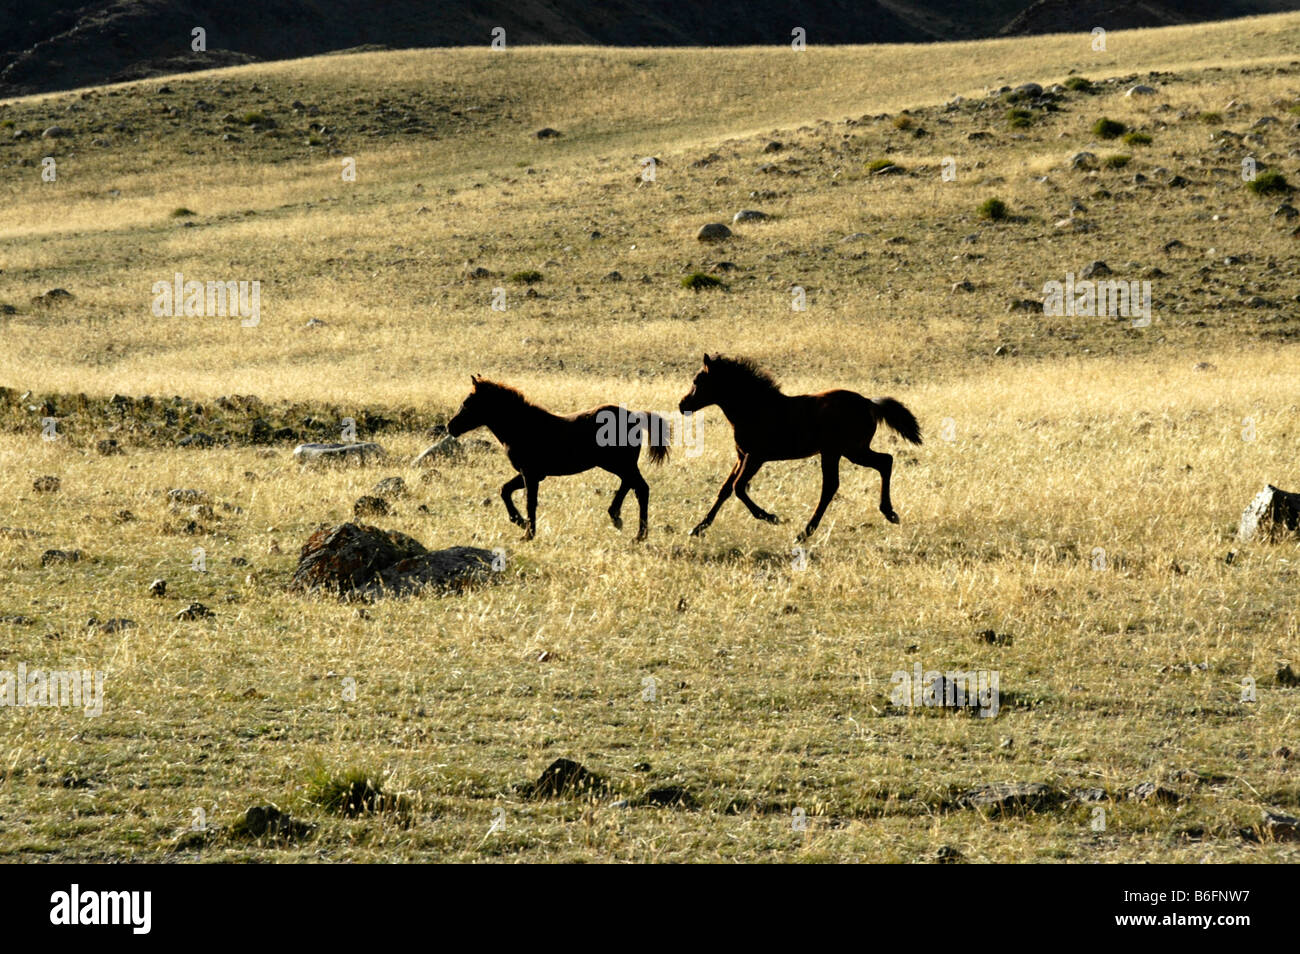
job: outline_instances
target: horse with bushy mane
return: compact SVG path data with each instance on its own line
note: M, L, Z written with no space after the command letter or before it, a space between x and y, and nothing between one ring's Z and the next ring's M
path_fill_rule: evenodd
M822 492L816 511L798 539L802 541L815 531L839 486L839 463L841 458L878 471L882 480L879 510L891 524L900 522L889 497L893 455L871 450L870 444L881 421L913 444L922 444L918 422L912 412L894 398L867 398L853 391L837 389L810 394L785 395L769 373L749 359L706 355L689 392L678 405L684 414L717 404L733 427L738 458L707 515L691 532L697 536L707 529L723 504L733 492L757 519L777 524L779 518L755 504L746 493L749 482L766 462L822 455Z
M634 492L638 500L640 523L636 540L643 540L647 532L649 487L640 472L638 462L642 442L649 445L648 460L657 464L668 458L670 437L667 422L658 414L630 411L623 406L605 405L571 415L557 415L529 401L515 388L473 375L472 390L446 428L454 438L482 425L488 428L500 442L517 474L500 489L510 521L526 528L525 540L535 536L538 486L547 476L570 475L600 467L621 479L608 512L616 528L622 529L621 508L627 493ZM522 488L526 493L526 521L513 503L512 494Z

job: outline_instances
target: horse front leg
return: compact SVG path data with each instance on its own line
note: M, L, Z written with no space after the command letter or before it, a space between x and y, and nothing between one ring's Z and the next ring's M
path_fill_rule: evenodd
M753 502L747 493L747 488L750 481L757 473L765 461L758 460L751 454L745 457L741 470L735 481L735 492L737 497L749 510L756 519L775 524L781 522L775 514L766 511Z
M516 507L512 499L513 493L526 485L522 474L517 474L501 488L501 496L505 504L510 521L519 526L527 526L526 522Z
M526 507L527 519L524 540L533 540L536 533L536 514L538 490L538 486L543 477L536 475L529 475L525 474L524 479L526 494Z
M818 506L804 531L797 536L797 541L802 542L814 533L822 518L829 504L837 492L839 481L839 462L840 458L838 454L822 453L822 473L823 479L821 495Z
M724 502L733 493L733 484L743 464L743 458L738 460L726 479L713 506L705 517L691 532L691 536L699 536L710 526Z

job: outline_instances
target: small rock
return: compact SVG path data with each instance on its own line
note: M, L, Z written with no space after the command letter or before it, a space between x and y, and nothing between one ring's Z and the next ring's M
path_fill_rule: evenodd
M528 786L527 793L531 798L547 798L571 796L585 796L601 794L607 787L605 781L575 761L565 758L558 758L548 766L536 780Z
M376 496L363 496L354 501L353 512L355 517L378 516L387 516L390 512L389 505L384 498Z
M215 614L208 608L202 604L197 602L192 602L186 607L175 614L174 618L179 621L191 621L199 619L212 618Z
M703 242L715 242L725 240L732 237L732 232L725 224L719 223L710 223L701 227L697 234L697 240Z
M166 594L167 582L164 578L154 579L147 590L153 597L162 597Z
M759 222L766 221L771 217L767 214L757 210L746 209L737 212L733 217L733 224L752 222Z
M58 476L50 475L45 475L35 479L33 483L33 489L39 493L54 493L59 491L61 487L61 481Z
M1262 832L1264 836L1274 841L1283 841L1287 842L1300 841L1300 818L1279 814L1263 812Z
M402 477L398 476L390 476L379 481L372 489L371 494L386 498L400 498L406 496L407 488Z
M1180 794L1151 782L1145 782L1137 785L1128 793L1128 797L1133 800L1163 804L1176 804L1183 798Z
M80 562L82 558L82 552L79 550L71 550L49 549L44 552L41 557L41 563L42 567L59 564L67 564Z

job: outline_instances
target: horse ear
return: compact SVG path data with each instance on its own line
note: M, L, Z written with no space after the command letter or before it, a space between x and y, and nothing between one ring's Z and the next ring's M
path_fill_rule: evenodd
M707 366L711 365L713 360L706 352L703 357L703 365Z
M477 387L481 379L481 376L477 374L472 374L471 377L472 386Z

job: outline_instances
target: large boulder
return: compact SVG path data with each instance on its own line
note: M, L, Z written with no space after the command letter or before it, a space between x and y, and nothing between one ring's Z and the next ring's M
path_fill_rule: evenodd
M1268 484L1252 501L1243 513L1239 524L1238 538L1242 543L1258 538L1269 540L1287 533L1294 534L1300 529L1300 494L1283 491Z
M426 589L453 590L492 579L494 554L490 551L480 548L460 546L436 551L431 551L400 561L384 569L362 589L363 595L375 597L386 596L403 597L417 595Z
M300 551L298 564L288 587L294 591L326 590L344 595L367 584L384 569L398 562L427 552L426 548L416 540L399 532L350 522L320 529L311 535Z
M456 589L493 578L496 557L492 551L471 547L455 547L432 552L408 535L367 525L350 522L317 530L303 546L288 589L299 592L324 591L346 597L374 598L388 596L412 596L429 589L442 590Z

